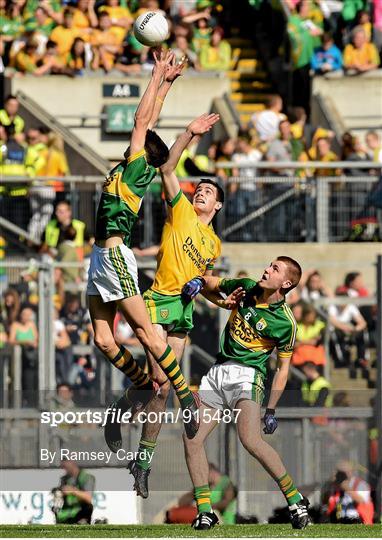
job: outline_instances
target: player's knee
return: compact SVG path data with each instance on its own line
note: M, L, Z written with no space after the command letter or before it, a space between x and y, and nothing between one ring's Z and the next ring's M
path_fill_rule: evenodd
M152 345L155 340L159 337L156 333L153 327L143 328L144 327L139 327L135 329L135 332L136 336L142 345L144 347L151 351Z
M249 453L255 457L259 455L260 455L263 441L262 441L261 437L257 438L242 436L241 435L240 440L244 447Z
M110 338L106 337L100 333L96 332L94 338L94 343L99 350L108 357L114 350L116 345L114 340L111 336Z

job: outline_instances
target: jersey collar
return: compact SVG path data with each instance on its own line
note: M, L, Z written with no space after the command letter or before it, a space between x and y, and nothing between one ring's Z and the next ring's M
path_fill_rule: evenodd
M253 306L262 309L270 309L271 311L275 311L281 307L285 302L285 298L271 304L263 303L256 304L256 299L260 294L261 288L257 283L253 288L249 290L244 301L244 306L255 305Z

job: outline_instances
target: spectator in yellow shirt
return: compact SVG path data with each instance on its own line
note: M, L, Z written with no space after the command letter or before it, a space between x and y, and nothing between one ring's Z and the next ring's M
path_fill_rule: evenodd
M339 161L339 157L331 150L331 140L327 137L322 137L317 140L315 147L315 155L314 157L309 149L309 158L316 161L325 162L332 162ZM337 176L341 174L341 169L326 169L320 168L315 170L315 176Z
M119 0L106 0L106 5L100 7L99 14L106 13L109 15L111 22L111 26L113 31L118 37L121 44L125 37L128 30L131 26L133 24L134 20L128 8L126 7L122 7Z
M200 53L200 65L203 70L226 71L229 69L231 60L231 47L227 40L223 40L224 32L221 27L216 27L212 33L209 45L203 47Z
M378 51L373 43L368 42L365 30L362 26L356 26L353 31L352 36L352 44L349 44L345 47L343 57L345 68L356 73L361 73L377 69L380 63Z
M14 126L14 138L18 143L22 143L24 141L25 137L23 132L25 123L22 117L18 114L19 108L19 102L16 96L9 94L6 98L4 104L4 109L0 109L0 124L6 127L12 125Z
M123 37L121 41L120 33L116 33L112 25L110 17L107 12L101 12L99 16L99 28L92 33L91 39L91 43L95 51L98 51L99 59L99 67L101 67L107 72L111 70L114 66L116 56L119 51L120 53ZM97 67L93 62L93 68Z
M73 22L73 13L72 9L68 8L64 10L63 20L63 24L56 27L52 32L50 36L51 40L57 43L58 49L58 53L61 58L65 59L71 48L74 40L76 37L80 37L81 33L79 29L74 27Z
M17 71L26 74L35 74L38 68L38 62L40 58L37 53L38 43L32 39L29 39L26 43L24 47L16 54L14 61L14 66Z
M92 29L98 27L98 19L94 9L95 4L95 0L78 0L77 7L73 9L73 27L81 31L84 35L91 33Z

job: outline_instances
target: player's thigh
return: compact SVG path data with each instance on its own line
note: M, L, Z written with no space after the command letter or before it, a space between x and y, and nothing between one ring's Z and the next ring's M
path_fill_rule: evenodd
M167 337L167 342L172 349L177 359L178 363L180 363L182 359L186 345L187 335L186 333L169 333Z
M118 302L118 306L127 321L132 328L136 335L143 345L145 347L151 350L153 345L157 344L159 340L163 341L155 330L152 324L143 299L139 294L131 297L122 299Z
M235 406L237 432L240 439L244 446L254 446L261 438L261 404L249 399L240 399Z
M202 403L199 409L199 427L198 431L196 435L193 439L188 439L186 435L183 435L183 439L186 451L191 452L194 448L202 446L208 436L218 424L218 419L219 411L209 406Z
M87 299L89 311L94 331L94 338L97 345L104 343L114 342L113 329L114 321L116 313L116 302L103 302L101 296L94 295L89 295Z

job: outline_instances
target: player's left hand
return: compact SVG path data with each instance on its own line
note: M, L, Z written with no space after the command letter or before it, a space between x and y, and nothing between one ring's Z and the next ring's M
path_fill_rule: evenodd
M267 407L264 417L265 428L264 426L263 431L266 434L273 434L279 425L275 416L275 410L273 409L268 409Z
M173 51L169 50L165 50L162 48L153 52L153 56L155 63L153 69L152 75L154 76L158 75L163 77L167 69L167 66L171 64L173 59L174 55Z
M183 300L187 302L189 302L196 297L196 295L200 292L203 287L205 283L205 280L201 277L195 277L189 281L183 286L181 294Z
M173 83L178 77L182 75L182 71L185 67L187 64L188 59L184 56L179 63L176 60L175 55L174 55L169 65L167 65L165 76L165 81L168 82Z
M231 310L238 306L243 298L245 297L245 291L242 287L238 287L240 288L235 289L232 293L225 298L224 303L224 307Z
M191 132L193 136L197 135L201 135L209 131L213 126L215 124L219 121L220 117L218 114L211 113L213 114L204 113L204 114L192 121L187 128L187 131Z

